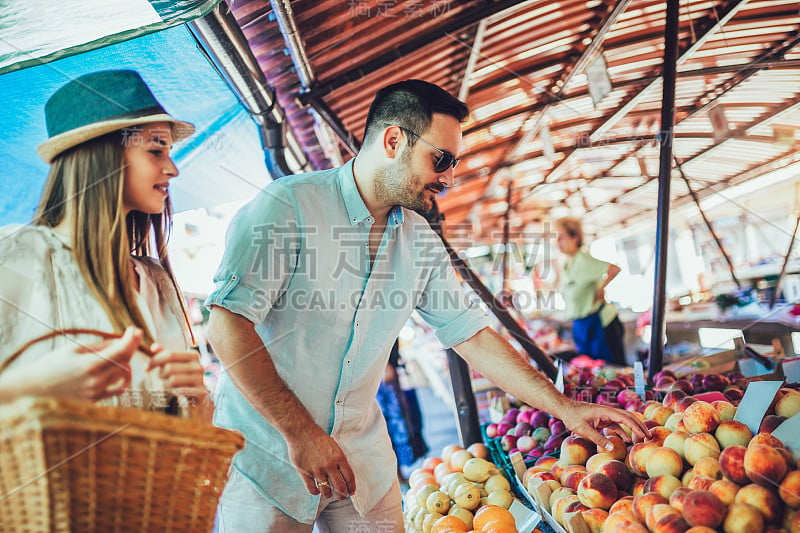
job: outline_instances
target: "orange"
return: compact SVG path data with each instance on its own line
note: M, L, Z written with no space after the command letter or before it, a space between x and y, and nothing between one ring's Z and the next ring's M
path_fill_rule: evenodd
M484 533L518 533L514 522L509 523L503 520L492 520L485 523L481 531Z
M433 526L430 533L441 533L464 532L467 530L466 524L460 519L455 516L444 516L436 521Z
M488 523L498 521L505 523L511 526L512 529L515 529L515 521L513 516L510 511L501 507L493 505L484 505L476 513L473 520L473 527L477 530L485 530Z

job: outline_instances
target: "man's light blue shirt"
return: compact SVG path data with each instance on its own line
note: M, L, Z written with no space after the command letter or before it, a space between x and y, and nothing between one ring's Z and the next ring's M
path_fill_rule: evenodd
M375 398L393 342L415 308L433 329L445 348L464 342L489 324L484 313L464 292L441 241L423 218L414 212L398 206L392 208L374 264L370 267L368 239L374 220L356 188L351 161L340 168L283 178L270 184L237 213L228 231L225 254L215 278L215 289L206 302L206 306L221 306L250 320L270 353L278 373L315 420L341 446L355 472L357 488L352 500L357 511L365 514L388 492L396 476L396 463L386 425ZM217 384L215 425L241 431L247 439L245 448L234 458L234 465L272 503L297 520L309 523L315 518L320 496L311 496L289 460L285 439L247 402L224 372Z

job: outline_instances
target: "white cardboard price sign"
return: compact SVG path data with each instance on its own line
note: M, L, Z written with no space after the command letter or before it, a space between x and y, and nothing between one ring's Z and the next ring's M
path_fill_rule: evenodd
M757 433L765 414L777 392L781 387L783 382L779 381L755 381L749 383L745 393L737 409L734 420L741 422L748 426L754 435Z
M539 514L529 509L519 501L515 499L510 506L509 510L514 517L517 530L520 533L532 533L541 520L541 518Z
M783 372L785 376L787 382L792 383L796 383L800 382L800 358L794 358L790 359L785 359L782 363Z
M779 438L792 453L795 460L800 459L800 414L797 414L781 423L772 433L774 437Z
M564 390L564 379L563 366L563 362L559 360L558 367L558 371L555 382L555 387L557 391L563 394Z
M644 376L643 365L641 361L636 361L634 364L634 369L635 391L639 396L642 400L646 400L645 387L646 382Z

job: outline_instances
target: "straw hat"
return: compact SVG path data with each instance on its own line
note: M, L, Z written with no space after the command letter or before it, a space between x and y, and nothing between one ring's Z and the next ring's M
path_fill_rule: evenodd
M36 148L38 153L49 165L55 157L64 151L87 141L117 130L154 122L168 122L172 124L173 142L189 137L196 129L191 123L177 120L168 114L160 104L137 72L130 70L108 70L83 75L69 82L57 90L45 104L45 116L49 139Z

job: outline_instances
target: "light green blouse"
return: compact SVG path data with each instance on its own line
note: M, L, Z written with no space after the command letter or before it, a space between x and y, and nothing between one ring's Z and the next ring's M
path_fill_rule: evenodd
M560 272L559 289L566 305L566 313L569 319L583 318L596 311L602 303L595 301L595 295L597 288L603 281L610 265L609 263L597 259L580 249L572 258L568 258L562 265ZM616 310L613 305L605 305L600 314L601 323L605 328L616 316Z

